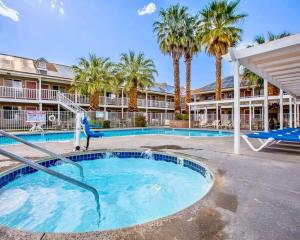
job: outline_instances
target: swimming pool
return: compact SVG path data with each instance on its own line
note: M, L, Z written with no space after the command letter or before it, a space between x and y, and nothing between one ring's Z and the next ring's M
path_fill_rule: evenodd
M0 177L0 224L12 228L36 232L86 232L104 230L108 230L140 224L173 214L189 206L202 198L210 189L213 183L213 177L210 171L194 160L182 158L172 155L157 153L136 152L103 152L74 156L70 158L80 163L84 167L85 182L98 190L100 195L100 222L96 210L96 204L92 194L86 191L54 177L27 167L12 172ZM78 179L78 171L70 164L57 165L58 160L49 160L40 164L59 172Z
M105 137L129 136L142 135L171 135L175 136L196 137L219 137L232 136L231 132L224 131L204 130L175 129L167 128L144 128L140 129L104 130L103 132ZM55 132L57 133L34 134L18 134L19 137L25 140L32 142L55 142L72 141L74 138L74 132ZM6 137L0 136L0 145L19 144L15 141ZM85 137L82 132L81 139Z

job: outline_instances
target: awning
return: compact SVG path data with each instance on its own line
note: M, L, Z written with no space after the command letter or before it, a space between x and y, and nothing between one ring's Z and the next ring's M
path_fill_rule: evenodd
M295 97L300 97L300 34L296 34L288 37L268 42L267 43L244 49L236 49L234 48L230 49L229 60L234 61L238 60L240 64L267 80L274 85Z

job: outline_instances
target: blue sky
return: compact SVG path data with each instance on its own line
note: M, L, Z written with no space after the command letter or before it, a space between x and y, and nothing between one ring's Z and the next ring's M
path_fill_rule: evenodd
M173 80L172 63L170 57L162 55L156 42L156 38L152 30L152 23L158 19L159 9L167 7L178 2L170 0L112 0L108 1L100 0L0 0L0 29L1 33L0 52L3 53L35 58L44 57L49 61L71 65L77 63L79 57L87 56L90 51L102 57L109 57L114 61L118 61L120 53L126 52L130 49L144 52L146 56L151 58L155 61L159 74L157 81L172 84ZM294 33L300 33L300 0L241 0L239 10L249 15L241 27L244 29L243 44L250 43L255 35L265 33L269 31L276 33L287 31ZM214 81L215 77L214 59L203 52L194 58L192 69L192 87L196 88ZM191 13L195 13L208 3L208 0L181 0L180 3L187 6ZM224 61L223 76L231 75L231 66ZM181 82L184 86L184 64L181 68ZM142 11L144 6L149 6L145 10L143 15L138 14L138 10Z

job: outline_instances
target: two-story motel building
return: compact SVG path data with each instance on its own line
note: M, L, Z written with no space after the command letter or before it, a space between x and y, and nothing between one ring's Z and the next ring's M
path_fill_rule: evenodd
M69 91L72 83L73 75L72 67L60 64L48 62L45 58L33 59L15 56L0 54L0 109L5 110L35 110L52 111L71 110L67 103L75 105L76 104L85 109L89 107L89 97L78 95ZM147 90L138 92L138 107L140 112L165 112L167 113L174 112L174 106L173 87L164 83L159 83ZM101 95L99 110L110 112L122 112L127 110L128 104L128 94L121 89L118 95L108 92ZM61 110L60 106L64 107Z

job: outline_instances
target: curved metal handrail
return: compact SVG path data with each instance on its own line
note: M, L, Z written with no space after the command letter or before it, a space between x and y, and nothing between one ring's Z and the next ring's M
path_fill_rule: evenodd
M0 134L1 134L6 137L10 138L22 143L35 149L45 153L51 156L59 159L63 161L64 162L71 164L79 168L81 179L82 181L84 177L83 171L83 167L79 164L67 158L53 152L41 147L37 145L24 140L14 135L8 133L2 130L0 130Z
M48 174L56 177L77 186L89 191L93 194L96 202L98 217L99 215L99 223L101 218L100 211L100 200L98 191L94 188L84 183L65 175L48 168L45 167L31 160L29 160L25 158L14 154L2 149L0 149L0 154L24 164L33 168L34 169L39 170Z

